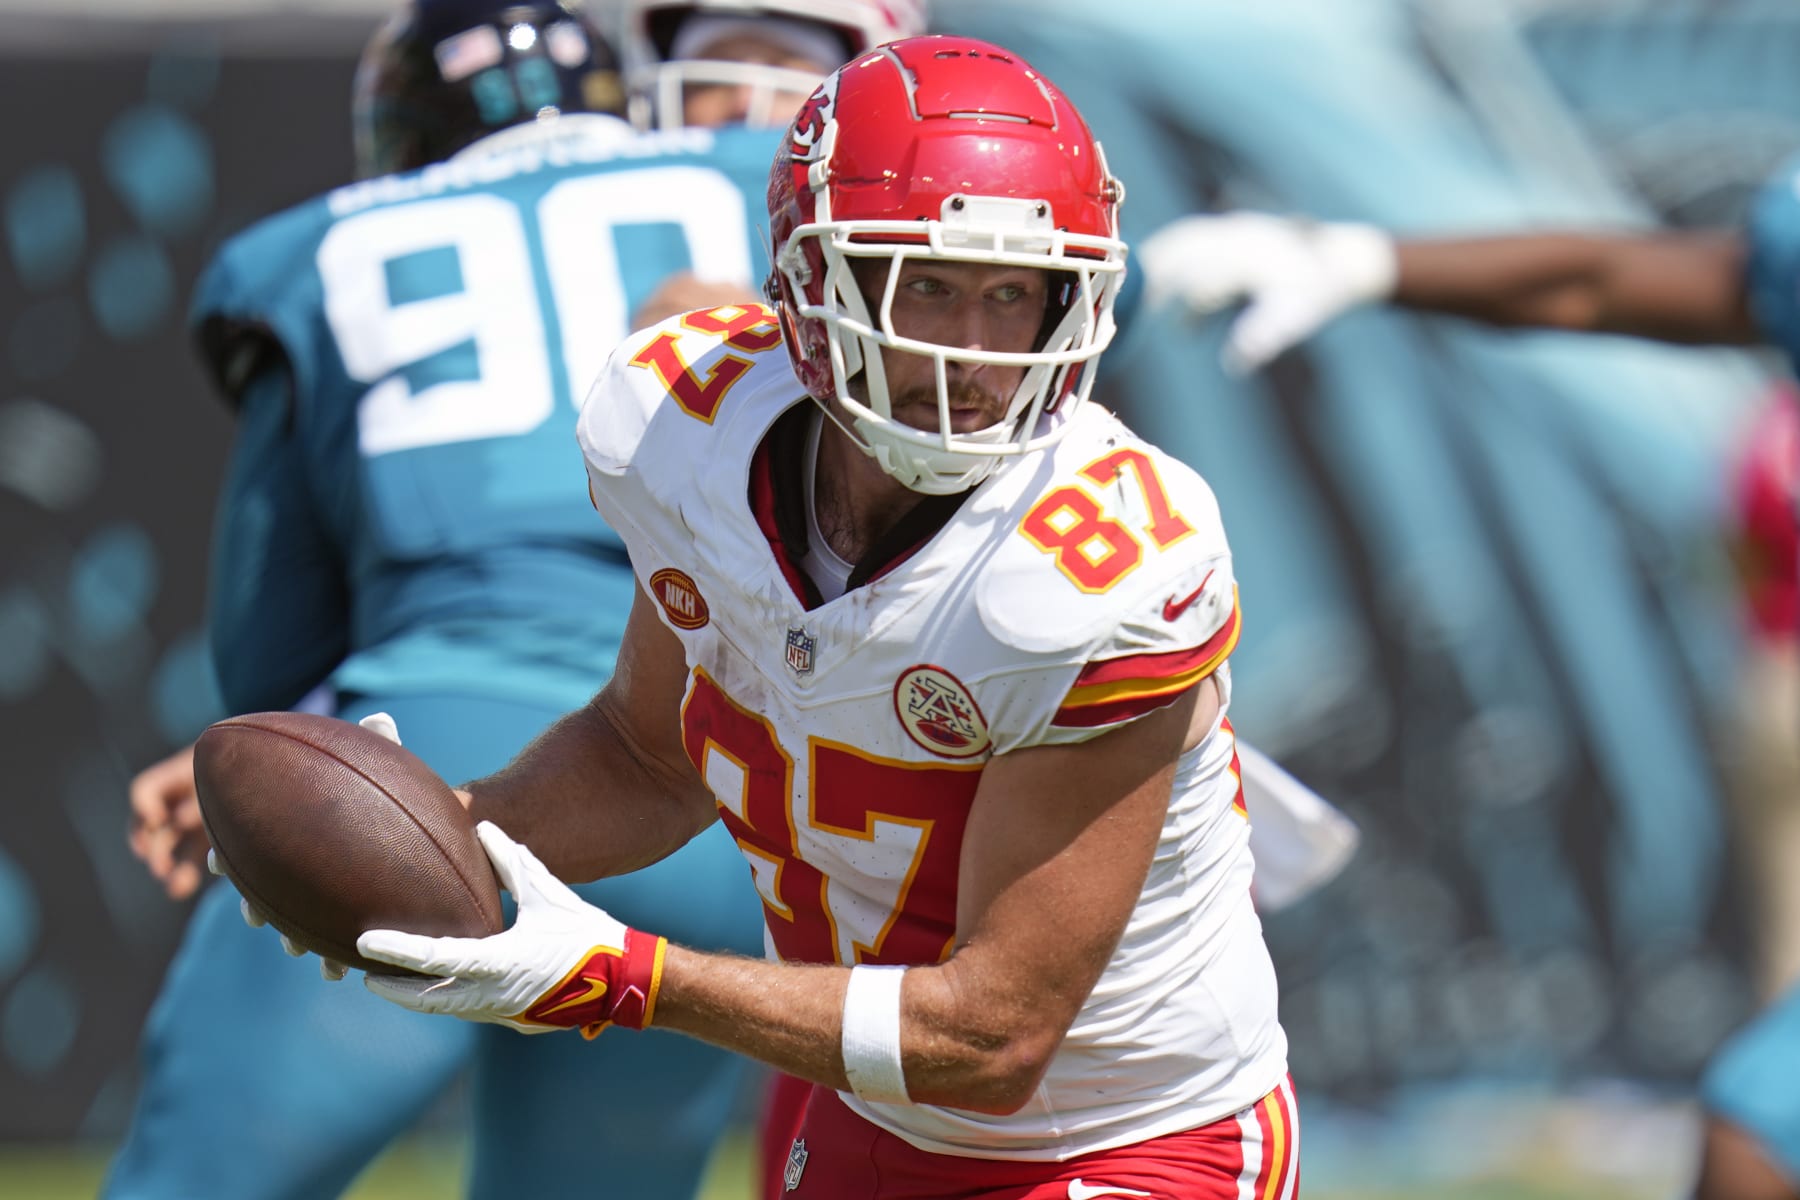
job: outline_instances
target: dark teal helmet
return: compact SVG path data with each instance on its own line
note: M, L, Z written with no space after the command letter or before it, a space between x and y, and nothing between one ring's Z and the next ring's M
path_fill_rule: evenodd
M361 58L354 87L354 135L359 174L364 178L417 168L444 159L489 133L545 116L579 112L624 115L625 101L615 51L572 0L412 0L375 34Z

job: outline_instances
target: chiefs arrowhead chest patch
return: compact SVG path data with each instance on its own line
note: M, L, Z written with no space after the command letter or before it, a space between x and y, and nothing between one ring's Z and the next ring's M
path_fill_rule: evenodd
M932 754L953 759L973 758L986 753L992 745L985 721L971 692L955 677L943 669L929 665L918 665L908 669L895 681L894 696L896 715L914 742Z

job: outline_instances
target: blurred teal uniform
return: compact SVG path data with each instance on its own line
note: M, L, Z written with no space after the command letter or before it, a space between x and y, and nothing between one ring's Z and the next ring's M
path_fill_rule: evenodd
M210 637L230 711L287 709L323 683L346 719L388 710L408 747L452 782L495 771L555 717L582 704L607 680L635 591L623 546L592 510L573 433L579 401L635 309L672 270L752 284L767 268L757 231L776 131L731 129L638 136L611 118L585 115L490 136L446 163L341 189L262 222L225 246L200 281L192 318L200 345L240 418L215 539ZM253 1200L333 1196L472 1066L474 1197L563 1196L606 1182L606 1195L688 1197L738 1094L743 1060L692 1040L661 1034L539 1037L404 1012L349 982L323 983L315 959L289 959L270 932L245 927L229 886L205 891L145 1032L143 1094L103 1195L118 1198ZM579 889L595 905L686 944L761 953L759 912L735 846L716 826L656 867Z
M1765 184L1751 206L1746 229L1748 248L1746 288L1753 313L1767 340L1787 353L1800 375L1800 157L1789 162Z
M1709 1065L1700 1086L1706 1110L1752 1133L1772 1160L1796 1180L1800 1180L1800 1087L1795 1084L1795 1063L1800 1060L1800 986L1793 987L1725 1043ZM1767 340L1787 354L1800 376L1800 158L1788 163L1765 185L1751 208L1747 227L1748 255L1746 287L1753 313Z

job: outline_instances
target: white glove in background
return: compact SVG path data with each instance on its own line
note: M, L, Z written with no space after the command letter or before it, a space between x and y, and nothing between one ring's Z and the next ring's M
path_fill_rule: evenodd
M1146 275L1146 302L1154 307L1177 299L1195 313L1206 314L1242 301L1244 309L1230 327L1222 356L1226 370L1239 374L1256 370L1350 309L1391 296L1398 275L1393 239L1382 231L1366 225L1314 222L1250 212L1194 216L1173 220L1135 248Z
M370 991L413 1011L448 1014L471 1020L502 1024L526 1033L548 1032L560 1026L514 1019L561 983L596 950L604 949L623 956L627 927L602 910L583 901L528 850L490 822L480 822L476 829L500 882L517 900L517 918L511 928L486 938L436 938L390 930L370 930L357 940L362 955L440 979L366 974L365 982Z

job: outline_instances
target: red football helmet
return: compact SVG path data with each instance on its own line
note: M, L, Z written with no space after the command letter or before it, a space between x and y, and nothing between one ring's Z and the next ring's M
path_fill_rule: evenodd
M990 43L960 37L921 37L892 43L851 62L829 77L804 105L774 163L768 196L774 261L768 291L782 319L789 351L802 384L823 405L835 398L851 417L852 435L895 478L917 491L945 495L975 485L1003 458L1047 446L1067 430L1066 412L1085 399L1093 381L1090 366L1114 336L1113 305L1123 276L1126 247L1117 235L1117 211L1124 194L1081 116L1057 88L1019 57ZM973 350L910 339L894 331L891 309L902 266L907 258L1036 267L1052 272L1051 305L1037 348L1027 354ZM1027 369L1002 421L976 433L953 433L945 363L982 363ZM893 418L881 350L925 354L936 363L940 431L916 429ZM873 314L850 268L851 259L887 259L887 284Z

